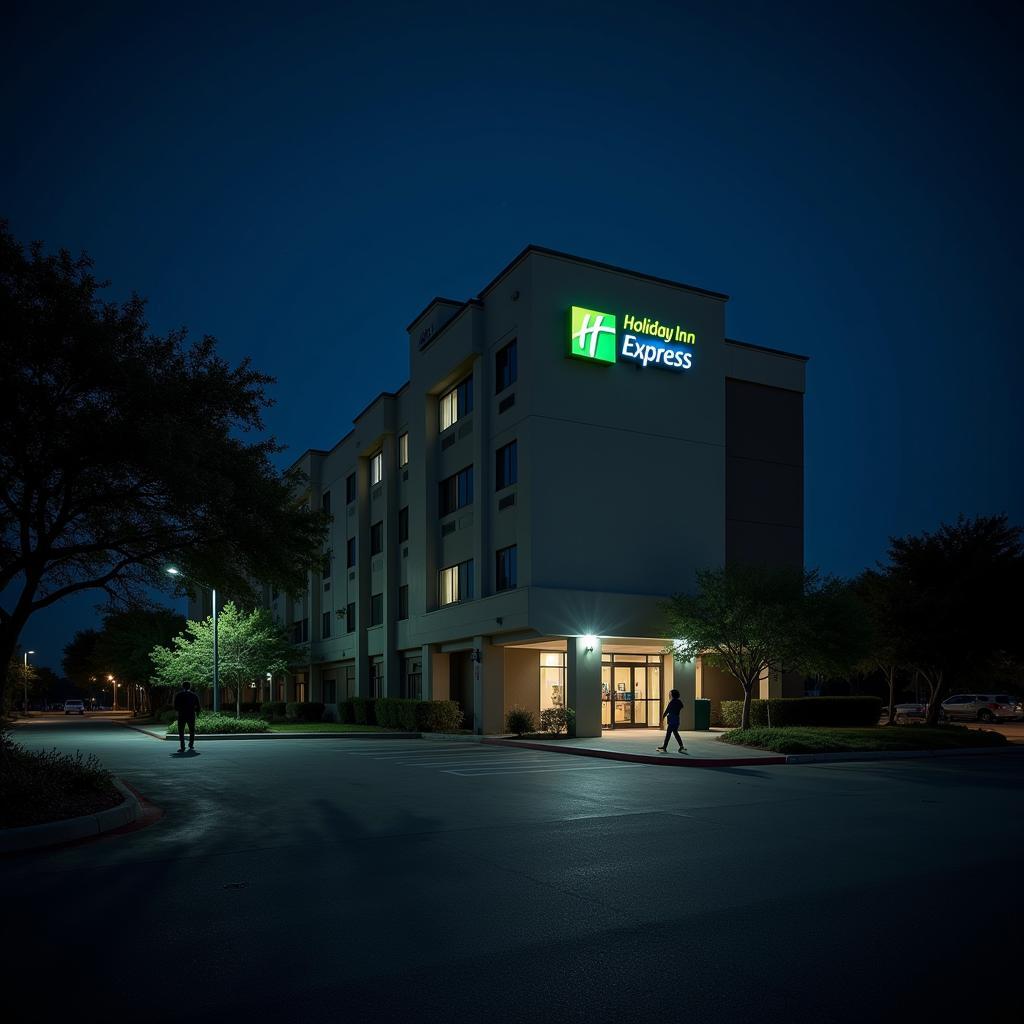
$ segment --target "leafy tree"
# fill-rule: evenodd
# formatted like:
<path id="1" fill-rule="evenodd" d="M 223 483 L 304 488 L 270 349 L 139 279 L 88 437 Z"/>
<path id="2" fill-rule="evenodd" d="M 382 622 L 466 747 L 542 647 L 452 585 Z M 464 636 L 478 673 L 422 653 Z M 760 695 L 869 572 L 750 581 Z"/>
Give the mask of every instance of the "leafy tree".
<path id="1" fill-rule="evenodd" d="M 861 606 L 865 624 L 869 633 L 869 642 L 860 668 L 867 672 L 879 671 L 886 681 L 888 692 L 888 725 L 895 725 L 896 684 L 900 671 L 908 667 L 902 659 L 905 655 L 898 625 L 898 589 L 888 575 L 872 570 L 867 570 L 854 581 L 853 587 Z"/>
<path id="2" fill-rule="evenodd" d="M 670 631 L 679 638 L 672 643 L 672 652 L 677 659 L 690 660 L 699 656 L 713 666 L 722 668 L 740 681 L 744 694 L 741 728 L 750 728 L 750 707 L 754 686 L 764 671 L 786 669 L 837 675 L 859 659 L 867 638 L 848 586 L 833 578 L 820 575 L 819 571 L 754 565 L 731 564 L 716 570 L 698 570 L 696 594 L 675 596 L 666 605 Z"/>
<path id="3" fill-rule="evenodd" d="M 100 671 L 96 655 L 96 650 L 99 638 L 99 631 L 91 628 L 77 631 L 64 648 L 62 662 L 65 675 L 79 687 L 85 689 L 94 681 L 96 674 Z"/>
<path id="4" fill-rule="evenodd" d="M 1005 514 L 970 518 L 960 516 L 955 524 L 941 524 L 936 532 L 890 539 L 887 563 L 880 570 L 890 594 L 887 606 L 890 628 L 898 646 L 899 661 L 914 667 L 929 689 L 927 724 L 935 725 L 950 683 L 962 684 L 1008 660 L 1019 663 L 1024 650 L 1024 550 L 1020 528 L 1010 525 Z"/>
<path id="5" fill-rule="evenodd" d="M 0 363 L 4 368 L 4 400 L 0 405 L 0 588 L 10 597 L 0 609 L 0 662 L 8 663 L 30 616 L 67 596 L 88 589 L 100 590 L 116 602 L 141 603 L 146 587 L 173 588 L 163 568 L 173 561 L 195 579 L 206 579 L 226 593 L 249 595 L 251 578 L 294 591 L 304 586 L 306 571 L 319 565 L 328 516 L 299 502 L 302 478 L 276 472 L 270 458 L 281 449 L 271 437 L 253 441 L 248 435 L 261 429 L 270 378 L 252 369 L 247 359 L 233 367 L 216 355 L 214 338 L 187 344 L 184 328 L 161 338 L 150 334 L 139 296 L 122 303 L 102 302 L 88 256 L 46 255 L 38 242 L 25 251 L 0 221 Z"/>
<path id="6" fill-rule="evenodd" d="M 267 609 L 257 609 L 248 613 L 242 611 L 229 601 L 218 615 L 218 662 L 220 679 L 225 685 L 234 689 L 236 701 L 236 716 L 241 714 L 241 691 L 247 683 L 264 679 L 267 672 L 278 673 L 305 656 L 288 640 L 283 629 L 273 622 Z M 212 686 L 213 642 L 213 627 L 212 616 L 202 621 L 189 621 L 184 634 L 175 638 L 170 649 L 159 646 L 153 648 L 150 657 L 155 668 L 152 678 L 154 686 L 177 688 L 187 681 L 199 690 Z"/>
<path id="7" fill-rule="evenodd" d="M 151 678 L 153 665 L 150 655 L 154 647 L 170 648 L 176 636 L 185 629 L 186 619 L 168 608 L 142 608 L 108 613 L 104 618 L 102 628 L 98 635 L 94 655 L 96 663 L 120 680 L 144 686 L 148 706 L 153 707 Z"/>

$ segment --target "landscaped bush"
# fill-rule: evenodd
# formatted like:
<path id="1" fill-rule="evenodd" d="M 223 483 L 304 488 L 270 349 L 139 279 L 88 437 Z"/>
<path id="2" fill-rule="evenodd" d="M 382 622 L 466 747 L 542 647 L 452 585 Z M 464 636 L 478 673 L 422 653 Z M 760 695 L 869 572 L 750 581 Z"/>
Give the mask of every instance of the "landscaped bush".
<path id="1" fill-rule="evenodd" d="M 312 722 L 322 722 L 325 705 L 321 702 L 289 702 L 286 706 L 285 716 L 289 721 Z"/>
<path id="2" fill-rule="evenodd" d="M 363 697 L 353 697 L 349 699 L 352 710 L 352 720 L 355 724 L 366 725 L 373 725 L 377 724 L 375 713 L 375 700 Z"/>
<path id="3" fill-rule="evenodd" d="M 562 707 L 552 707 L 544 710 L 540 716 L 540 723 L 543 730 L 556 735 L 567 732 L 575 717 L 574 709 Z"/>
<path id="4" fill-rule="evenodd" d="M 338 721 L 342 723 L 352 724 L 354 721 L 352 704 L 350 699 L 346 699 L 336 704 L 337 709 Z"/>
<path id="5" fill-rule="evenodd" d="M 269 731 L 269 724 L 264 719 L 251 717 L 240 718 L 220 713 L 204 712 L 197 716 L 195 731 L 197 735 L 220 733 L 260 733 Z M 176 736 L 178 732 L 177 721 L 168 724 L 167 733 Z M 185 734 L 188 737 L 188 729 L 186 725 Z"/>
<path id="6" fill-rule="evenodd" d="M 376 723 L 382 727 L 407 731 L 416 731 L 415 709 L 418 701 L 410 699 L 386 698 L 378 698 L 375 703 L 375 713 Z"/>
<path id="7" fill-rule="evenodd" d="M 156 716 L 159 723 L 164 724 L 177 721 L 177 712 L 172 709 L 165 709 L 158 712 Z"/>
<path id="8" fill-rule="evenodd" d="M 526 733 L 535 731 L 535 723 L 532 711 L 520 706 L 513 706 L 507 711 L 505 719 L 505 728 L 507 732 L 521 736 Z"/>
<path id="9" fill-rule="evenodd" d="M 817 697 L 756 699 L 751 701 L 751 727 L 769 726 L 769 719 L 772 727 L 799 726 L 839 726 L 852 727 L 877 725 L 880 716 L 882 703 L 881 698 L 870 696 L 849 697 Z M 721 716 L 723 725 L 730 728 L 740 727 L 743 702 L 735 700 L 721 701 Z"/>
<path id="10" fill-rule="evenodd" d="M 260 716 L 265 722 L 281 721 L 285 719 L 287 706 L 285 702 L 281 701 L 272 701 L 268 702 L 264 702 L 260 710 Z"/>
<path id="11" fill-rule="evenodd" d="M 464 716 L 461 706 L 455 701 L 421 701 L 416 703 L 415 712 L 415 725 L 416 731 L 427 732 L 448 732 L 457 730 L 461 727 Z"/>

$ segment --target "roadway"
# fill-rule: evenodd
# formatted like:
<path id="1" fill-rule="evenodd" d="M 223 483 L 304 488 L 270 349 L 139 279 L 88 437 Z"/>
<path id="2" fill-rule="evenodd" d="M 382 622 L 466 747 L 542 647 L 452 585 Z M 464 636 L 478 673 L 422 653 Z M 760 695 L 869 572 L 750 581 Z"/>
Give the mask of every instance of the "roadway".
<path id="1" fill-rule="evenodd" d="M 679 770 L 472 744 L 389 740 L 199 741 L 192 757 L 105 716 L 38 718 L 16 734 L 27 746 L 91 752 L 165 812 L 150 828 L 64 848 L 5 859 L 4 946 L 9 978 L 32 1001 L 33 1019 L 219 1021 L 276 1015 L 288 1020 L 561 1021 L 857 1022 L 886 1019 L 1021 1021 L 1022 895 L 1019 852 L 1024 841 L 1024 756 L 1020 753 L 916 761 Z"/>

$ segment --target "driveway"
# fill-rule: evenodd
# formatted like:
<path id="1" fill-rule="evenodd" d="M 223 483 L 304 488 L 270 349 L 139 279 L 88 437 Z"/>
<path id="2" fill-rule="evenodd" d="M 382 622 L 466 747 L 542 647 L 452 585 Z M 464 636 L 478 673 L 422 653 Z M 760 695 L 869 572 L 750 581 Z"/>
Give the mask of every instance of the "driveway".
<path id="1" fill-rule="evenodd" d="M 1016 878 L 1024 832 L 1024 759 L 1013 755 L 920 762 L 708 769 L 690 772 L 467 743 L 349 741 L 197 744 L 197 755 L 181 758 L 170 745 L 111 722 L 38 725 L 18 733 L 27 745 L 92 751 L 166 813 L 158 823 L 141 831 L 5 861 L 4 945 L 9 973 L 32 998 L 37 1019 L 218 1021 L 277 1017 L 297 1021 L 651 1021 L 857 1022 L 881 1018 L 1011 1020 L 1021 1004 L 1013 986 L 948 986 L 945 954 L 985 964 L 1020 962 L 1023 895 L 1016 885 L 987 900 L 947 901 L 943 895 L 960 878 Z M 71 957 L 80 985 L 53 984 Z M 171 994 L 175 979 L 186 979 L 180 1003 Z"/>

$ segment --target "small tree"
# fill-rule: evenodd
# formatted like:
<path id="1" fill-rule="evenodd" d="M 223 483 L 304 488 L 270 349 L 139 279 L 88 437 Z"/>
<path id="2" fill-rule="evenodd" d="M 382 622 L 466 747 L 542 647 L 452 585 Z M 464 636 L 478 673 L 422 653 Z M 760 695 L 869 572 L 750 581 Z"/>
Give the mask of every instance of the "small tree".
<path id="1" fill-rule="evenodd" d="M 670 629 L 677 638 L 671 645 L 671 653 L 679 660 L 691 660 L 699 656 L 733 675 L 741 684 L 744 695 L 741 728 L 750 728 L 750 708 L 754 687 L 763 672 L 788 668 L 809 672 L 837 673 L 856 661 L 861 654 L 865 636 L 848 588 L 840 581 L 811 570 L 750 565 L 732 564 L 717 570 L 697 570 L 697 594 L 675 596 L 666 605 Z"/>
<path id="2" fill-rule="evenodd" d="M 283 670 L 301 658 L 301 652 L 289 642 L 282 628 L 273 622 L 268 611 L 260 608 L 246 614 L 232 603 L 228 602 L 218 616 L 218 663 L 220 680 L 235 691 L 237 717 L 241 712 L 241 691 L 245 684 Z M 171 649 L 156 645 L 149 654 L 155 670 L 151 678 L 153 685 L 161 687 L 178 687 L 187 681 L 197 689 L 204 690 L 212 685 L 213 647 L 213 627 L 212 616 L 202 621 L 189 621 L 183 634 L 175 638 Z"/>
<path id="3" fill-rule="evenodd" d="M 901 660 L 904 656 L 898 628 L 897 590 L 889 577 L 873 570 L 867 570 L 852 584 L 870 637 L 865 656 L 860 665 L 862 672 L 880 671 L 886 680 L 888 692 L 888 725 L 895 725 L 896 682 L 900 671 L 907 667 Z"/>

